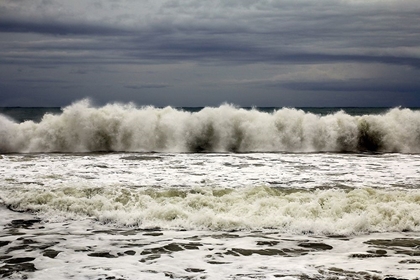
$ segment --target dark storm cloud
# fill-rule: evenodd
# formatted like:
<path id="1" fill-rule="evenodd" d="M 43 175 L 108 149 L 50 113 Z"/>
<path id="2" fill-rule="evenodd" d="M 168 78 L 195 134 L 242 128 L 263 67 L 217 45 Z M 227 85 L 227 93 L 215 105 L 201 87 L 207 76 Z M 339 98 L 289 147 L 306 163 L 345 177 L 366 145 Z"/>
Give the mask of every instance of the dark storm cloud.
<path id="1" fill-rule="evenodd" d="M 298 82 L 277 84 L 278 87 L 282 87 L 287 89 L 305 91 L 326 91 L 341 92 L 345 91 L 350 92 L 397 92 L 416 93 L 420 88 L 420 82 L 404 83 L 398 83 L 383 81 L 376 81 L 369 79 L 350 79 L 346 81 L 340 81 Z M 273 83 L 271 86 L 275 86 Z"/>
<path id="2" fill-rule="evenodd" d="M 77 64 L 98 63 L 102 64 L 123 63 L 138 63 L 142 61 L 146 63 L 160 63 L 170 61 L 174 62 L 185 61 L 216 63 L 220 64 L 229 63 L 248 64 L 246 63 L 292 64 L 330 63 L 343 62 L 379 63 L 401 65 L 408 65 L 420 69 L 420 58 L 413 55 L 396 53 L 368 53 L 364 54 L 360 51 L 352 53 L 339 50 L 337 54 L 323 53 L 323 49 L 318 51 L 308 50 L 295 51 L 288 47 L 269 48 L 260 44 L 265 39 L 256 34 L 257 42 L 244 42 L 240 36 L 236 38 L 230 38 L 223 36 L 215 36 L 208 38 L 199 34 L 198 36 L 176 37 L 171 35 L 149 36 L 142 37 L 137 35 L 119 37 L 113 36 L 92 40 L 58 40 L 54 42 L 22 43 L 10 44 L 10 48 L 20 51 L 3 56 L 0 61 L 4 63 L 22 64 L 37 64 L 42 65 L 55 64 Z"/>
<path id="3" fill-rule="evenodd" d="M 307 1 L 287 2 L 283 4 L 257 1 L 255 5 L 238 3 L 234 1 L 226 1 L 214 6 L 209 4 L 209 9 L 214 8 L 213 13 L 202 11 L 204 4 L 196 1 L 197 8 L 191 8 L 193 2 L 173 4 L 168 3 L 151 12 L 161 12 L 162 16 L 148 22 L 137 25 L 135 21 L 126 23 L 122 21 L 114 25 L 107 22 L 107 16 L 94 20 L 79 21 L 78 16 L 73 19 L 70 12 L 63 15 L 59 13 L 50 15 L 44 19 L 37 17 L 31 19 L 31 14 L 25 18 L 17 12 L 15 16 L 3 12 L 4 16 L 0 18 L 0 32 L 22 32 L 58 35 L 67 35 L 66 38 L 84 38 L 88 35 L 96 42 L 80 42 L 65 44 L 53 41 L 37 44 L 19 44 L 12 46 L 27 52 L 45 50 L 65 50 L 77 52 L 86 51 L 97 51 L 96 56 L 90 56 L 92 60 L 110 62 L 107 51 L 115 51 L 117 58 L 126 63 L 127 59 L 150 60 L 196 60 L 216 60 L 243 63 L 267 62 L 272 63 L 328 63 L 337 61 L 378 62 L 390 64 L 404 64 L 419 67 L 420 57 L 392 49 L 397 47 L 417 47 L 420 43 L 420 36 L 412 36 L 418 34 L 420 25 L 417 18 L 420 11 L 418 5 L 409 6 L 410 2 L 406 2 L 407 8 L 403 4 L 392 6 L 388 5 L 351 5 L 345 2 L 329 1 L 320 1 L 317 5 Z M 75 63 L 84 62 L 85 58 L 81 54 L 78 59 L 64 54 L 52 57 L 38 53 L 30 58 L 20 55 L 3 57 L 3 62 L 37 60 L 37 56 L 48 61 Z M 177 20 L 178 17 L 188 17 L 184 20 Z"/>
<path id="4" fill-rule="evenodd" d="M 162 65 L 190 63 L 198 68 L 212 67 L 208 77 L 217 76 L 217 71 L 231 65 L 273 65 L 285 72 L 293 70 L 295 65 L 356 64 L 376 64 L 396 72 L 403 65 L 418 71 L 420 67 L 420 6 L 417 1 L 377 1 L 333 0 L 309 1 L 238 1 L 234 0 L 214 1 L 183 0 L 179 1 L 97 1 L 23 0 L 17 1 L 5 0 L 0 5 L 0 63 L 4 68 L 8 65 L 39 67 L 59 67 L 76 65 L 97 66 L 102 69 L 114 67 L 121 71 L 121 65 Z M 313 81 L 302 75 L 299 82 L 283 80 L 279 81 L 280 88 L 296 91 L 376 91 L 380 90 L 414 92 L 420 90 L 420 85 L 413 80 L 381 84 L 378 77 L 353 77 L 344 71 L 340 80 Z M 126 90 L 164 90 L 169 87 L 157 77 L 156 81 L 140 82 L 135 80 L 120 82 Z M 267 75 L 265 83 L 257 83 L 263 88 L 276 88 Z M 82 73 L 89 77 L 94 72 L 79 69 L 70 71 L 71 74 Z M 163 67 L 159 72 L 163 79 L 172 78 Z M 222 80 L 205 80 L 206 83 L 222 85 Z M 272 77 L 278 74 L 275 70 L 271 73 L 263 73 Z M 190 84 L 191 90 L 197 90 L 199 85 Z M 229 73 L 236 78 L 242 74 Z M 393 75 L 387 72 L 383 79 Z M 172 70 L 174 76 L 179 74 L 176 70 Z M 336 75 L 333 71 L 326 75 Z"/>
<path id="5" fill-rule="evenodd" d="M 0 32 L 30 33 L 50 34 L 55 35 L 110 35 L 118 33 L 120 34 L 123 33 L 123 30 L 114 28 L 107 26 L 103 26 L 92 24 L 87 24 L 72 22 L 67 23 L 58 21 L 44 21 L 40 22 L 23 19 L 22 20 L 12 19 L 6 19 L 2 18 L 0 21 Z"/>
<path id="6" fill-rule="evenodd" d="M 123 87 L 130 89 L 136 90 L 145 89 L 153 89 L 166 88 L 169 86 L 165 84 L 142 84 L 140 85 L 126 85 Z"/>

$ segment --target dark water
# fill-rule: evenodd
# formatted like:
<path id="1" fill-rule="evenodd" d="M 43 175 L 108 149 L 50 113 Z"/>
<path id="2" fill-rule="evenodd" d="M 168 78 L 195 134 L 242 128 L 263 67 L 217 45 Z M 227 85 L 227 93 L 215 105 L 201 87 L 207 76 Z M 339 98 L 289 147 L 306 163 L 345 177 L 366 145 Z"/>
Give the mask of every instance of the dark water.
<path id="1" fill-rule="evenodd" d="M 62 113 L 62 109 L 59 107 L 0 107 L 0 114 L 5 115 L 20 123 L 26 121 L 30 120 L 32 121 L 39 122 L 46 113 L 57 114 L 58 114 Z"/>

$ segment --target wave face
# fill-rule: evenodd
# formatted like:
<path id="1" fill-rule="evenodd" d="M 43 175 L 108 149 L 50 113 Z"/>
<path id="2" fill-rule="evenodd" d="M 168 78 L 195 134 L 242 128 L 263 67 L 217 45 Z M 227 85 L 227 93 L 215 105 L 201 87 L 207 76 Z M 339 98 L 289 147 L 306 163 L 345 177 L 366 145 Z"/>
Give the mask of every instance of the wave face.
<path id="1" fill-rule="evenodd" d="M 39 123 L 29 121 L 17 123 L 0 114 L 0 153 L 61 152 L 129 151 L 134 152 L 263 152 L 383 152 L 420 153 L 420 112 L 407 109 L 394 108 L 384 114 L 376 115 L 351 116 L 341 111 L 334 114 L 320 116 L 291 108 L 284 108 L 270 113 L 241 109 L 227 104 L 216 108 L 205 108 L 198 112 L 187 112 L 169 107 L 163 108 L 145 107 L 139 108 L 131 104 L 110 104 L 100 108 L 94 108 L 86 99 L 66 107 L 60 115 L 45 114 Z"/>

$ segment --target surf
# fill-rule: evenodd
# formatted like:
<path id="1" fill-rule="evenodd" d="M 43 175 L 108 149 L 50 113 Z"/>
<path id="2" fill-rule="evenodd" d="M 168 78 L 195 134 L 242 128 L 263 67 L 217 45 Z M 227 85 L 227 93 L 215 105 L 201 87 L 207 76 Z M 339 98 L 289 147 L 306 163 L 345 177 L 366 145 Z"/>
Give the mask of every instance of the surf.
<path id="1" fill-rule="evenodd" d="M 353 116 L 341 111 L 322 116 L 293 108 L 282 108 L 268 113 L 254 109 L 245 109 L 227 104 L 216 107 L 206 107 L 196 113 L 170 107 L 156 108 L 151 106 L 139 107 L 133 104 L 109 104 L 102 107 L 95 107 L 87 100 L 82 100 L 62 109 L 60 114 L 45 114 L 40 122 L 28 121 L 19 123 L 0 114 L 0 153 L 78 152 L 253 152 L 377 152 L 420 153 L 420 112 L 408 109 L 394 108 L 382 114 L 373 114 Z"/>

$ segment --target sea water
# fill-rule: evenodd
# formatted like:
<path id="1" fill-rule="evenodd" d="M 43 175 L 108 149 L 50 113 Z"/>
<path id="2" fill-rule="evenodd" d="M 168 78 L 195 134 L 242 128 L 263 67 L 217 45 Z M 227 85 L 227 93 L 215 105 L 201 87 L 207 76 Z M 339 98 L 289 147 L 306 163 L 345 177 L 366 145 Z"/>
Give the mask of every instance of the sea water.
<path id="1" fill-rule="evenodd" d="M 412 109 L 350 110 L 323 109 L 317 112 L 290 108 L 247 109 L 226 105 L 195 110 L 169 108 L 137 107 L 131 104 L 112 104 L 97 108 L 83 101 L 62 109 L 32 109 L 14 120 L 10 109 L 0 116 L 0 263 L 0 277 L 20 279 L 344 279 L 419 279 L 420 268 L 420 112 Z"/>

